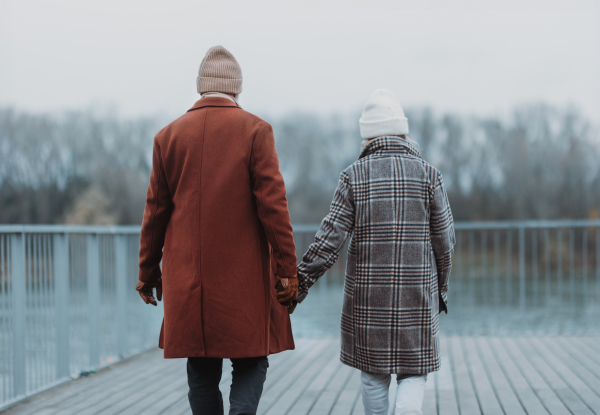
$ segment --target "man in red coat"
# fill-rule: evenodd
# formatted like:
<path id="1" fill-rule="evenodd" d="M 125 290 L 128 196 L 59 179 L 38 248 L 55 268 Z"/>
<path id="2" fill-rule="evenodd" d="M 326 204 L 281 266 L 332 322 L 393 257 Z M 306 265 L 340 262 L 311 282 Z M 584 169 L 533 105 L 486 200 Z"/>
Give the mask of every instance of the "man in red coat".
<path id="1" fill-rule="evenodd" d="M 203 96 L 189 111 L 161 130 L 155 137 L 152 168 L 141 232 L 138 291 L 147 304 L 157 304 L 152 291 L 156 287 L 158 301 L 164 294 L 164 319 L 159 342 L 166 358 L 188 358 L 189 401 L 194 414 L 223 414 L 223 403 L 219 388 L 223 358 L 231 359 L 233 367 L 229 414 L 255 414 L 268 367 L 267 355 L 295 348 L 287 307 L 297 298 L 296 257 L 284 183 L 281 175 L 271 126 L 263 120 L 243 110 L 235 101 L 242 89 L 241 69 L 235 58 L 223 46 L 215 46 L 208 51 L 200 66 L 196 89 Z"/>

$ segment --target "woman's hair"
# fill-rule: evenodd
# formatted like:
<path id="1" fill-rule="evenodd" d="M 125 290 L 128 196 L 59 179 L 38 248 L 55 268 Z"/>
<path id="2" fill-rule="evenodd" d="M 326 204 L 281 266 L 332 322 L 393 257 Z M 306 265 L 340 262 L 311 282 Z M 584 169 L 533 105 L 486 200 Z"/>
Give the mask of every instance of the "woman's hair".
<path id="1" fill-rule="evenodd" d="M 413 146 L 416 150 L 420 150 L 420 146 L 418 142 L 412 139 L 407 135 L 400 135 L 401 139 L 402 138 Z"/>

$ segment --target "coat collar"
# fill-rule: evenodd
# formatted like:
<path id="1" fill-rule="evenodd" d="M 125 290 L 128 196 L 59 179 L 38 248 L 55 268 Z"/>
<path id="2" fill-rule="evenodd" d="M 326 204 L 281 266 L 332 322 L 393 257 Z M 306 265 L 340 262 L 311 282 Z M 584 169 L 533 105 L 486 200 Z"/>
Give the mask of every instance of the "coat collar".
<path id="1" fill-rule="evenodd" d="M 236 103 L 226 98 L 215 96 L 209 96 L 200 99 L 196 102 L 192 108 L 187 111 L 188 112 L 202 108 L 207 107 L 227 107 L 240 108 Z"/>
<path id="2" fill-rule="evenodd" d="M 423 158 L 422 157 L 418 150 L 413 147 L 409 142 L 399 137 L 389 136 L 385 136 L 371 141 L 361 152 L 359 159 L 366 157 L 377 152 L 396 153 L 400 153 L 409 154 L 419 158 Z"/>

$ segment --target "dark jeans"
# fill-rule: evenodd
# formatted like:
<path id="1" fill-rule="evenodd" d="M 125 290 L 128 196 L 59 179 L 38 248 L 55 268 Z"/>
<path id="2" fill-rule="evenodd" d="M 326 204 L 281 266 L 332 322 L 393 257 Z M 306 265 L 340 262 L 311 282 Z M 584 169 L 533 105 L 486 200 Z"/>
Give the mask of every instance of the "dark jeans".
<path id="1" fill-rule="evenodd" d="M 192 357 L 188 359 L 187 367 L 189 390 L 188 396 L 193 415 L 224 415 L 222 395 L 218 387 L 221 379 L 223 359 L 219 358 Z M 230 396 L 230 408 L 229 415 L 255 415 L 262 392 L 268 366 L 268 358 L 262 357 L 231 359 L 233 369 Z"/>

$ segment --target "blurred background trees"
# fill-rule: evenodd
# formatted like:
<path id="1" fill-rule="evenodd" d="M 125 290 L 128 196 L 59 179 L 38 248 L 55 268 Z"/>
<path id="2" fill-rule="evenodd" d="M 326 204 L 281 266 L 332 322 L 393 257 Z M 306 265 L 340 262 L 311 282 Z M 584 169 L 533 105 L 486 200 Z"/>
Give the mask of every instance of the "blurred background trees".
<path id="1" fill-rule="evenodd" d="M 597 129 L 575 108 L 555 108 L 540 104 L 518 107 L 507 119 L 471 117 L 449 114 L 436 114 L 428 108 L 407 111 L 412 139 L 419 142 L 423 156 L 443 173 L 456 220 L 558 219 L 563 218 L 597 218 L 600 205 L 600 138 Z M 0 112 L 0 223 L 140 224 L 143 212 L 144 202 L 151 166 L 152 138 L 169 120 L 152 118 L 122 119 L 113 114 L 99 114 L 92 111 L 67 113 L 56 115 L 26 113 L 12 108 L 2 108 Z M 318 223 L 326 214 L 341 171 L 358 157 L 361 143 L 357 114 L 323 117 L 313 114 L 295 114 L 268 120 L 274 127 L 281 167 L 286 183 L 293 223 Z"/>

